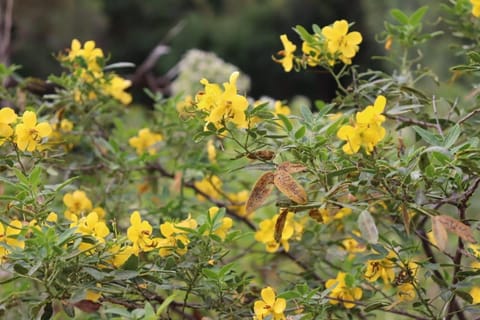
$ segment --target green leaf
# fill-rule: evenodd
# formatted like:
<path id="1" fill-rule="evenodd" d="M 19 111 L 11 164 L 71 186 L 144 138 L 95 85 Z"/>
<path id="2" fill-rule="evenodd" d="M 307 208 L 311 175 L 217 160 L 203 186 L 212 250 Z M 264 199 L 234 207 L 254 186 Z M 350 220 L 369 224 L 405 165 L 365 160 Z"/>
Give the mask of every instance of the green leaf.
<path id="1" fill-rule="evenodd" d="M 305 134 L 306 130 L 305 126 L 300 127 L 297 131 L 296 131 L 294 135 L 296 140 L 303 138 Z"/>
<path id="2" fill-rule="evenodd" d="M 284 124 L 287 131 L 287 132 L 291 132 L 293 128 L 293 126 L 289 120 L 285 115 L 281 114 L 277 114 L 277 116 L 283 123 Z"/>
<path id="3" fill-rule="evenodd" d="M 293 28 L 293 29 L 302 39 L 303 40 L 309 42 L 313 42 L 314 40 L 314 38 L 303 26 L 299 25 L 298 25 Z"/>
<path id="4" fill-rule="evenodd" d="M 428 6 L 423 6 L 418 9 L 411 15 L 409 19 L 409 23 L 413 25 L 418 25 L 427 11 L 428 11 Z"/>
<path id="5" fill-rule="evenodd" d="M 446 148 L 451 148 L 449 147 L 453 146 L 460 136 L 462 132 L 460 126 L 457 124 L 456 123 L 453 127 L 449 128 L 445 137 L 443 146 Z"/>
<path id="6" fill-rule="evenodd" d="M 221 276 L 212 270 L 207 268 L 203 268 L 205 269 L 202 269 L 202 273 L 209 279 L 218 280 L 220 277 Z"/>
<path id="7" fill-rule="evenodd" d="M 381 309 L 381 308 L 389 305 L 389 303 L 383 302 L 377 302 L 370 304 L 365 307 L 364 310 L 366 312 L 372 311 L 377 309 Z"/>
<path id="8" fill-rule="evenodd" d="M 391 16 L 399 22 L 405 25 L 409 23 L 409 17 L 399 9 L 392 9 L 390 12 Z"/>
<path id="9" fill-rule="evenodd" d="M 414 126 L 412 127 L 419 136 L 430 145 L 437 146 L 442 145 L 441 141 L 439 140 L 438 136 L 437 136 L 429 131 L 422 128 L 418 126 Z"/>

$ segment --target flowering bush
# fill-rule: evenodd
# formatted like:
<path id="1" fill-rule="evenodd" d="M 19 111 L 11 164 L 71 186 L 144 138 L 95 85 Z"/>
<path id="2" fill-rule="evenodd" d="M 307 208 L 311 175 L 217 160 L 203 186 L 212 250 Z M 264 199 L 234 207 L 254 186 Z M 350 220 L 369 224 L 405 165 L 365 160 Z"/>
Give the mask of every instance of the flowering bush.
<path id="1" fill-rule="evenodd" d="M 290 108 L 285 101 L 250 99 L 239 86 L 240 74 L 233 69 L 220 81 L 204 75 L 198 80 L 199 90 L 189 98 L 178 95 L 169 99 L 149 91 L 154 108 L 139 111 L 128 92 L 130 81 L 118 75 L 96 43 L 75 41 L 57 57 L 65 71 L 49 78 L 56 92 L 41 96 L 30 93 L 22 83 L 16 88 L 1 87 L 0 128 L 1 167 L 0 188 L 0 253 L 1 273 L 0 312 L 5 318 L 78 319 L 346 319 L 454 319 L 477 318 L 480 311 L 480 247 L 477 243 L 479 220 L 475 215 L 480 181 L 480 143 L 476 118 L 480 110 L 475 74 L 480 70 L 478 5 L 476 1 L 452 0 L 443 5 L 445 31 L 423 32 L 424 6 L 409 15 L 397 9 L 390 11 L 394 22 L 387 22 L 379 40 L 385 42 L 385 61 L 392 63 L 392 71 L 362 70 L 353 63 L 364 39 L 352 23 L 340 19 L 327 26 L 295 27 L 301 42 L 279 35 L 283 49 L 272 57 L 287 72 L 313 68 L 328 72 L 337 82 L 336 97 L 330 102 L 316 101 L 314 111 L 307 107 Z M 431 86 L 438 78 L 425 67 L 420 45 L 447 32 L 460 39 L 450 54 L 464 55 L 464 65 L 450 66 L 456 80 L 462 74 L 466 95 L 453 98 L 444 95 L 440 87 Z M 15 74 L 17 66 L 0 66 L 0 81 Z"/>

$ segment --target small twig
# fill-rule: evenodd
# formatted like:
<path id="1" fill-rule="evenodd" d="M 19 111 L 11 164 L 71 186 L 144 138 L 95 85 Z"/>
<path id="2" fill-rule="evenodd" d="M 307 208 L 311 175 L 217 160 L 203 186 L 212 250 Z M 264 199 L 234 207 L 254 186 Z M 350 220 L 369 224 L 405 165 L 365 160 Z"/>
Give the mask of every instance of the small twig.
<path id="1" fill-rule="evenodd" d="M 436 123 L 436 127 L 439 133 L 443 138 L 444 136 L 443 131 L 441 126 L 439 122 L 438 113 L 436 105 L 436 99 L 434 95 L 432 98 L 432 105 L 435 117 Z"/>
<path id="2" fill-rule="evenodd" d="M 384 114 L 387 118 L 395 120 L 406 123 L 418 125 L 424 127 L 437 128 L 437 125 L 433 123 L 422 121 L 406 117 L 395 115 L 384 113 Z"/>
<path id="3" fill-rule="evenodd" d="M 459 122 L 456 123 L 461 124 L 465 122 L 472 117 L 478 113 L 480 113 L 480 109 L 476 109 L 470 112 L 459 120 L 457 121 Z"/>

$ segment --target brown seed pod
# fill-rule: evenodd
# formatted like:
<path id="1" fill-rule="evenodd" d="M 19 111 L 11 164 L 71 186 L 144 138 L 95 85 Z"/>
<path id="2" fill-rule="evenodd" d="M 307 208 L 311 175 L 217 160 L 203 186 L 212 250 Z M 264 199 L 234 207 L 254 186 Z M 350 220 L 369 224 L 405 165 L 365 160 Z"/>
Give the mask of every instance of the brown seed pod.
<path id="1" fill-rule="evenodd" d="M 441 251 L 445 250 L 448 240 L 447 230 L 437 217 L 438 216 L 433 216 L 432 219 L 432 228 L 433 236 L 435 240 L 436 244 Z"/>
<path id="2" fill-rule="evenodd" d="M 250 153 L 249 153 L 245 156 L 249 159 L 256 160 L 272 160 L 276 155 L 274 151 L 268 150 L 260 150 Z"/>
<path id="3" fill-rule="evenodd" d="M 283 232 L 286 222 L 288 211 L 288 209 L 282 209 L 278 217 L 275 225 L 274 234 L 274 238 L 277 243 L 279 243 L 281 240 Z"/>
<path id="4" fill-rule="evenodd" d="M 289 162 L 284 162 L 278 166 L 277 170 L 283 170 L 291 174 L 301 172 L 306 171 L 307 168 L 304 166 L 300 164 L 297 164 Z"/>
<path id="5" fill-rule="evenodd" d="M 246 203 L 246 211 L 247 215 L 250 214 L 262 205 L 273 189 L 274 175 L 272 172 L 266 172 L 258 179 L 254 186 Z"/>
<path id="6" fill-rule="evenodd" d="M 279 190 L 281 192 L 291 200 L 299 204 L 305 204 L 307 201 L 307 196 L 306 192 L 294 179 L 286 170 L 279 169 L 274 173 L 274 177 L 273 181 L 275 185 Z"/>
<path id="7" fill-rule="evenodd" d="M 447 215 L 439 215 L 434 218 L 443 225 L 447 231 L 449 231 L 457 235 L 463 240 L 467 242 L 473 243 L 477 243 L 473 235 L 471 228 L 467 225 Z"/>

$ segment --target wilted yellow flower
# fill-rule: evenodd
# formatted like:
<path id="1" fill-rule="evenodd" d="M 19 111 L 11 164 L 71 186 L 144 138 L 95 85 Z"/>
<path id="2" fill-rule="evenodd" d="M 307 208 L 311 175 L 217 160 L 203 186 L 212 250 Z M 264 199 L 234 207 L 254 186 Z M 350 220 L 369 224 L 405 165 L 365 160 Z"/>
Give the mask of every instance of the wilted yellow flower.
<path id="1" fill-rule="evenodd" d="M 151 156 L 152 155 L 156 154 L 158 148 L 157 145 L 159 142 L 163 140 L 163 136 L 160 134 L 151 132 L 149 128 L 144 128 L 138 131 L 138 135 L 129 139 L 129 144 L 136 149 L 137 154 L 141 156 L 144 152 L 148 152 Z"/>
<path id="2" fill-rule="evenodd" d="M 339 20 L 334 22 L 332 26 L 327 26 L 322 29 L 322 35 L 326 38 L 327 42 L 327 48 L 330 53 L 334 55 L 338 55 L 339 59 L 346 64 L 350 64 L 352 63 L 351 59 L 355 56 L 359 49 L 359 45 L 362 41 L 362 37 L 360 33 L 355 31 L 348 33 L 349 26 L 347 20 Z"/>
<path id="3" fill-rule="evenodd" d="M 20 233 L 22 228 L 22 222 L 16 219 L 11 221 L 9 225 L 5 227 L 0 221 L 0 242 L 2 242 L 9 246 L 18 248 L 23 249 L 24 247 L 24 241 L 16 239 Z M 6 257 L 10 252 L 6 247 L 0 245 L 0 263 L 3 263 Z"/>
<path id="4" fill-rule="evenodd" d="M 47 137 L 52 133 L 52 129 L 49 123 L 45 122 L 37 123 L 37 117 L 35 113 L 31 111 L 25 111 L 23 115 L 20 123 L 16 125 L 15 130 L 15 141 L 19 150 L 32 152 L 37 149 L 37 144 L 41 143 L 43 138 Z"/>
<path id="5" fill-rule="evenodd" d="M 65 194 L 63 198 L 63 202 L 68 209 L 64 212 L 65 217 L 69 220 L 74 220 L 73 216 L 81 216 L 92 210 L 92 203 L 84 191 L 77 190 L 72 193 Z"/>
<path id="6" fill-rule="evenodd" d="M 271 315 L 273 320 L 285 320 L 286 318 L 284 314 L 286 307 L 286 300 L 282 298 L 277 298 L 274 291 L 272 287 L 267 287 L 261 290 L 261 294 L 262 300 L 255 301 L 254 306 L 255 320 L 262 320 Z"/>
<path id="7" fill-rule="evenodd" d="M 405 284 L 400 284 L 397 288 L 397 299 L 402 302 L 406 302 L 414 300 L 416 296 L 415 286 L 411 283 L 403 283 Z"/>
<path id="8" fill-rule="evenodd" d="M 381 278 L 386 285 L 391 284 L 395 278 L 395 274 L 394 269 L 395 265 L 391 259 L 395 257 L 395 252 L 390 251 L 386 257 L 380 260 L 368 260 L 366 268 L 364 272 L 364 276 L 368 282 L 374 282 L 378 279 Z"/>
<path id="9" fill-rule="evenodd" d="M 17 120 L 17 116 L 15 112 L 12 108 L 7 107 L 3 107 L 5 108 L 0 109 L 0 146 L 4 143 L 6 139 L 12 136 L 14 131 L 10 124 L 16 121 Z"/>
<path id="10" fill-rule="evenodd" d="M 274 61 L 281 63 L 286 73 L 291 71 L 293 67 L 294 53 L 296 49 L 296 45 L 295 45 L 288 39 L 287 35 L 283 34 L 280 37 L 281 41 L 283 45 L 284 49 L 280 51 L 279 52 L 278 54 L 284 58 L 282 58 L 278 59 L 274 58 Z"/>
<path id="11" fill-rule="evenodd" d="M 327 280 L 325 286 L 327 289 L 332 288 L 330 295 L 331 298 L 335 298 L 328 301 L 332 304 L 337 304 L 342 301 L 338 300 L 347 300 L 342 302 L 344 306 L 349 309 L 354 307 L 355 305 L 354 301 L 360 300 L 363 294 L 362 289 L 358 287 L 348 287 L 345 281 L 346 273 L 342 272 L 339 272 L 336 278 Z M 347 302 L 351 300 L 353 302 Z"/>

